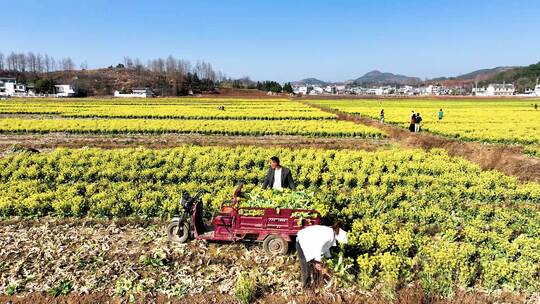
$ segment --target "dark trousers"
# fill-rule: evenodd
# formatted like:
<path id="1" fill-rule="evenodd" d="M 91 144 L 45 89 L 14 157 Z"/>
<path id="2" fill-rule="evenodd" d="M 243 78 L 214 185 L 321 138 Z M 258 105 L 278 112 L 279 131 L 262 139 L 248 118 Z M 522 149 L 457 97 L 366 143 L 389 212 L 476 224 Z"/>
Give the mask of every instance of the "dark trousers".
<path id="1" fill-rule="evenodd" d="M 303 288 L 309 288 L 312 283 L 314 279 L 314 271 L 312 263 L 306 261 L 303 250 L 298 242 L 296 242 L 296 249 L 298 257 L 300 263 L 301 273 L 301 277 Z"/>

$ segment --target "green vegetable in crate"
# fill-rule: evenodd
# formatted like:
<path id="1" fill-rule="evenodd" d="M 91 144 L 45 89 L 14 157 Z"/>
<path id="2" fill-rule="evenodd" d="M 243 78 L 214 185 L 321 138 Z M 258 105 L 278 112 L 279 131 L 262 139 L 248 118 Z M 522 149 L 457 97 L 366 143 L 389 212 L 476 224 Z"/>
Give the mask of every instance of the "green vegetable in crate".
<path id="1" fill-rule="evenodd" d="M 314 209 L 314 192 L 297 191 L 285 190 L 286 191 L 266 190 L 255 190 L 247 194 L 248 200 L 242 204 L 243 206 L 267 208 L 285 209 Z"/>

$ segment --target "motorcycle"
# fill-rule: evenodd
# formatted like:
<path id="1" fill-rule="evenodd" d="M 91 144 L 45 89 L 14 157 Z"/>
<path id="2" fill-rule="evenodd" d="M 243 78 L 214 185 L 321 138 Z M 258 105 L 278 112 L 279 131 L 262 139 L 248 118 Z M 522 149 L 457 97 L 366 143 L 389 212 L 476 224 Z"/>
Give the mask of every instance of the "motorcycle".
<path id="1" fill-rule="evenodd" d="M 192 197 L 188 192 L 183 193 L 180 203 L 182 207 L 182 213 L 180 217 L 176 217 L 172 218 L 167 228 L 167 233 L 169 240 L 175 242 L 184 243 L 192 236 L 191 225 L 191 216 L 193 211 L 193 207 L 199 202 L 200 203 L 202 199 L 201 197 L 205 190 L 199 190 Z"/>

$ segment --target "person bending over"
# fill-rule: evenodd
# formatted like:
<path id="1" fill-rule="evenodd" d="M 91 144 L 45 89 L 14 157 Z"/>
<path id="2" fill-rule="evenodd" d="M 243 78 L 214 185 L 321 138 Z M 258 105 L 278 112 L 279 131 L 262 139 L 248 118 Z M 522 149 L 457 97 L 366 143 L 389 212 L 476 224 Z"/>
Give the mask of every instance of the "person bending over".
<path id="1" fill-rule="evenodd" d="M 321 273 L 325 269 L 322 263 L 322 257 L 331 258 L 330 248 L 337 245 L 338 242 L 342 244 L 347 244 L 347 233 L 340 228 L 340 223 L 336 223 L 331 227 L 320 225 L 314 225 L 304 228 L 298 232 L 296 240 L 296 249 L 300 264 L 302 285 L 305 288 L 311 287 L 317 277 L 317 273 Z"/>

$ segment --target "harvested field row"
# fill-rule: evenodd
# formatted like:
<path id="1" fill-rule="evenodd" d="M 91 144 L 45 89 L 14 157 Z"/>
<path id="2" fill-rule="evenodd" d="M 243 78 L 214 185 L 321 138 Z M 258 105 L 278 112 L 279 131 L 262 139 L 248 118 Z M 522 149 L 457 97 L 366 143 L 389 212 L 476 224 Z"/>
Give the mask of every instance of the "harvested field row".
<path id="1" fill-rule="evenodd" d="M 72 148 L 93 147 L 107 149 L 137 147 L 141 146 L 152 149 L 172 148 L 187 144 L 211 146 L 222 146 L 235 147 L 240 146 L 283 147 L 295 149 L 302 148 L 344 149 L 374 151 L 391 147 L 386 139 L 368 139 L 340 137 L 341 138 L 326 137 L 322 138 L 298 136 L 225 136 L 212 135 L 178 134 L 138 135 L 85 135 L 54 133 L 53 134 L 17 135 L 0 134 L 0 155 L 19 148 L 34 149 L 41 151 L 47 151 L 57 148 Z"/>
<path id="2" fill-rule="evenodd" d="M 292 300 L 300 304 L 323 303 L 381 303 L 389 300 L 377 288 L 368 293 L 340 286 L 336 281 L 328 282 L 320 292 L 305 292 L 299 288 L 298 275 L 299 269 L 294 255 L 276 259 L 267 258 L 258 245 L 227 244 L 223 245 L 197 241 L 184 245 L 174 245 L 166 240 L 163 222 L 132 220 L 58 219 L 44 218 L 37 220 L 25 220 L 13 219 L 0 222 L 0 303 L 124 303 L 130 299 L 138 303 L 239 303 L 235 293 L 238 276 L 243 273 L 257 273 L 261 279 L 257 287 L 266 292 L 257 296 L 257 303 L 286 304 Z M 394 303 L 492 303 L 496 301 L 508 303 L 536 303 L 539 297 L 497 292 L 488 295 L 479 291 L 457 290 L 453 299 L 442 299 L 427 295 L 418 285 L 402 286 L 395 296 Z M 62 290 L 69 291 L 69 295 L 55 294 Z"/>

